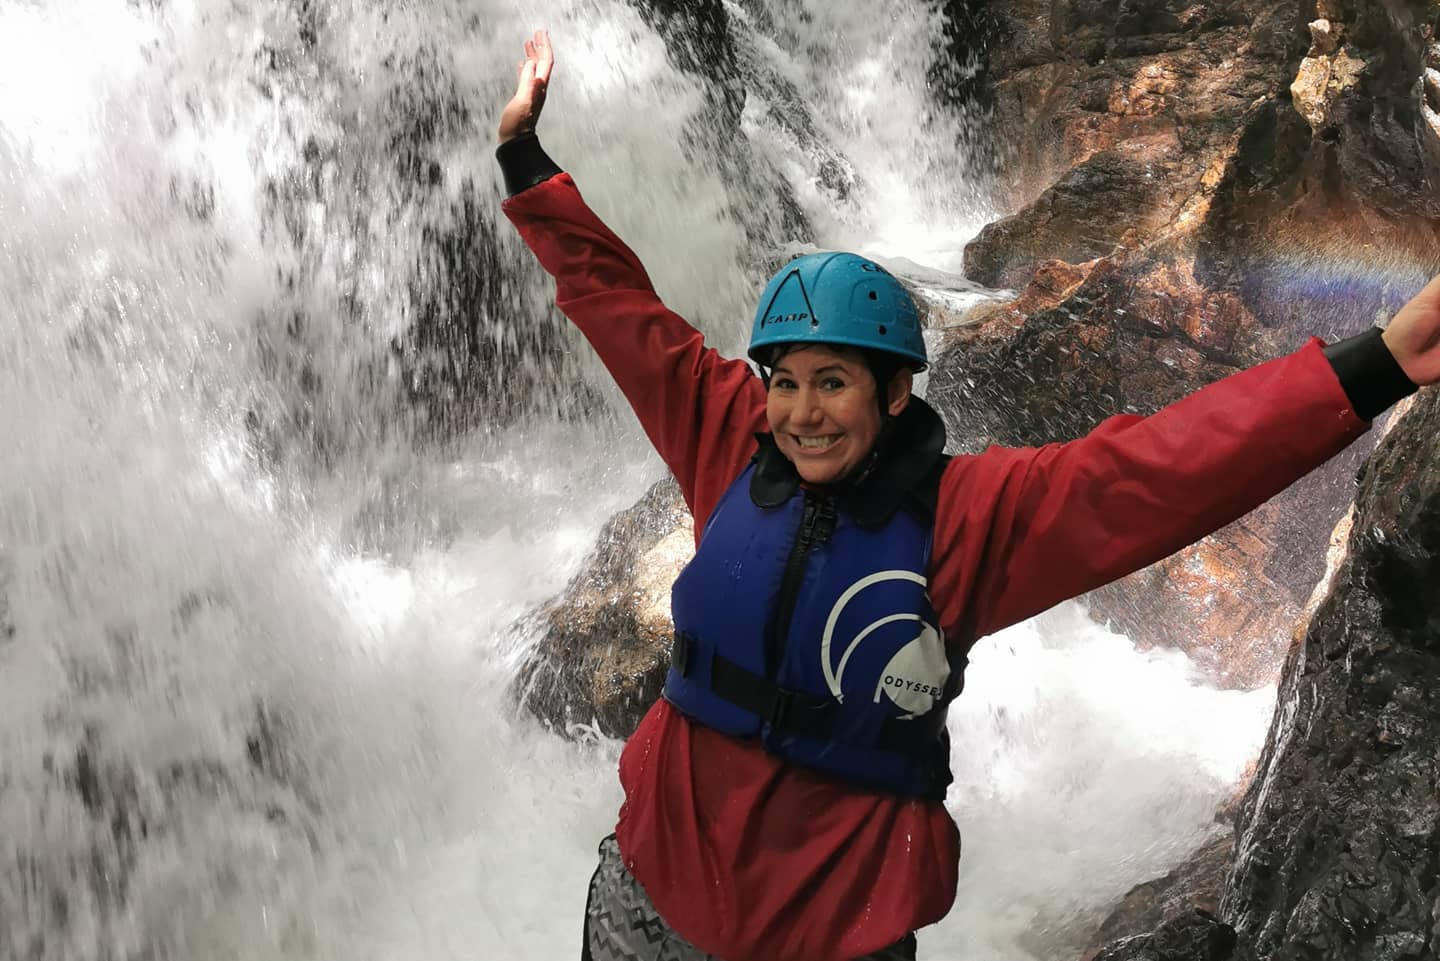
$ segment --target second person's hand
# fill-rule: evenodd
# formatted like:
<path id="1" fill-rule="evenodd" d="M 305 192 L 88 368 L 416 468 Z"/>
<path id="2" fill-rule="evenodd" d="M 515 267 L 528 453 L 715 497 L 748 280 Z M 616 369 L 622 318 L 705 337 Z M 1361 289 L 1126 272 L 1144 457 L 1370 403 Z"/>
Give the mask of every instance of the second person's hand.
<path id="1" fill-rule="evenodd" d="M 524 43 L 525 58 L 519 65 L 516 93 L 502 111 L 498 129 L 498 141 L 502 144 L 517 137 L 534 132 L 545 101 L 548 84 L 554 62 L 553 53 L 547 31 L 537 30 L 532 38 Z"/>

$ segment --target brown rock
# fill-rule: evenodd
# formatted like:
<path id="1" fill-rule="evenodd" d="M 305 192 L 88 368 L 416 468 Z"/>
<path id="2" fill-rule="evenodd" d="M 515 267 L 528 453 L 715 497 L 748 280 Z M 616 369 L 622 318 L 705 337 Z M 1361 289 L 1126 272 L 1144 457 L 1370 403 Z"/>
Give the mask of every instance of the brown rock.
<path id="1" fill-rule="evenodd" d="M 1440 201 L 1432 187 L 1440 173 L 1428 146 L 1436 135 L 1431 120 L 1437 99 L 1425 82 L 1434 44 L 1434 11 L 1431 5 L 1413 0 L 1395 0 L 1379 4 L 1336 3 L 1321 14 L 1342 44 L 1330 53 L 1329 46 L 1335 42 L 1313 32 L 1312 57 L 1328 60 L 1328 77 L 1322 90 L 1316 82 L 1321 69 L 1312 65 L 1305 68 L 1306 99 L 1302 107 L 1318 138 L 1311 152 L 1304 188 L 1315 202 L 1356 204 L 1397 222 L 1431 220 L 1440 215 Z"/>
<path id="2" fill-rule="evenodd" d="M 1319 130 L 1324 123 L 1328 112 L 1329 98 L 1327 94 L 1331 70 L 1331 60 L 1326 56 L 1312 56 L 1303 60 L 1295 80 L 1290 87 L 1293 104 L 1313 130 Z"/>
<path id="3" fill-rule="evenodd" d="M 1319 57 L 1334 53 L 1338 47 L 1340 34 L 1338 28 L 1326 19 L 1320 18 L 1310 22 L 1308 26 L 1312 41 L 1308 57 Z"/>
<path id="4" fill-rule="evenodd" d="M 1052 260 L 1039 265 L 1023 291 L 1014 299 L 1006 301 L 987 301 L 971 308 L 959 323 L 945 326 L 947 343 L 972 345 L 982 341 L 1006 342 L 1023 323 L 1028 315 L 1056 307 L 1065 301 L 1084 281 L 1096 262 L 1078 265 Z"/>
<path id="5" fill-rule="evenodd" d="M 1082 955 L 1080 961 L 1094 961 L 1105 945 L 1122 938 L 1132 937 L 1156 929 L 1169 919 L 1197 909 L 1212 915 L 1218 915 L 1226 878 L 1234 855 L 1235 839 L 1233 830 L 1229 830 L 1197 849 L 1186 861 L 1164 876 L 1138 885 L 1128 893 L 1092 937 L 1093 946 Z"/>
<path id="6" fill-rule="evenodd" d="M 1080 436 L 1114 413 L 1152 411 L 1202 385 L 1273 354 L 1277 347 L 1232 294 L 1207 291 L 1192 278 L 1189 266 L 1181 261 L 1146 262 L 1143 258 L 1117 254 L 1080 266 L 1046 264 L 1019 298 L 1009 304 L 989 308 L 984 325 L 949 332 L 936 350 L 927 395 L 951 425 L 952 444 L 971 451 L 989 444 L 1037 445 Z M 990 318 L 1007 318 L 1003 326 Z"/>
<path id="7" fill-rule="evenodd" d="M 1236 931 L 1208 912 L 1196 909 L 1189 911 L 1167 920 L 1153 931 L 1111 943 L 1094 955 L 1094 961 L 1252 961 L 1237 942 Z"/>
<path id="8" fill-rule="evenodd" d="M 1005 198 L 1018 207 L 1029 203 L 1079 163 L 1131 140 L 1157 137 L 1184 140 L 1184 153 L 1196 159 L 1196 143 L 1222 138 L 1255 100 L 1273 94 L 1290 75 L 1273 65 L 1283 59 L 1284 33 L 1276 29 L 1277 11 L 1262 3 L 1170 3 L 1144 0 L 1104 3 L 1093 0 L 1074 0 L 1057 4 L 1011 3 L 997 10 L 996 37 L 1004 42 L 989 61 L 995 93 L 995 130 L 1004 132 Z"/>
<path id="9" fill-rule="evenodd" d="M 965 272 L 969 278 L 994 287 L 1024 287 L 1038 263 L 1053 260 L 1077 263 L 1115 254 L 1119 249 L 1136 246 L 1168 224 L 1196 188 L 1203 169 L 1179 151 L 1180 144 L 1172 132 L 1163 132 L 1127 141 L 1124 146 L 1091 154 L 1018 214 L 987 225 L 965 251 Z"/>
<path id="10" fill-rule="evenodd" d="M 660 693 L 668 666 L 672 626 L 669 603 L 671 585 L 694 552 L 693 524 L 676 484 L 667 476 L 632 507 L 612 518 L 601 532 L 597 547 L 564 591 L 530 618 L 523 630 L 539 634 L 536 647 L 516 680 L 521 703 L 542 719 L 565 732 L 573 725 L 595 725 L 611 736 L 627 737 Z"/>
<path id="11" fill-rule="evenodd" d="M 1292 591 L 1267 577 L 1264 571 L 1286 519 L 1285 506 L 1271 502 L 1217 534 L 1162 561 L 1089 595 L 1090 612 L 1133 638 L 1142 650 L 1155 646 L 1184 651 L 1209 683 L 1220 688 L 1252 690 L 1274 682 L 1289 651 L 1289 632 L 1302 607 Z"/>

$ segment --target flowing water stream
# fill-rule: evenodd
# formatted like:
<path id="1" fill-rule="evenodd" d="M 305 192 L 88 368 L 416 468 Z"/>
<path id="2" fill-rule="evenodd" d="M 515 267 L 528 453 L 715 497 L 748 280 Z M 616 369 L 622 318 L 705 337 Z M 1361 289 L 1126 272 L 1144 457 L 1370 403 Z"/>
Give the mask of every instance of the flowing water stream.
<path id="1" fill-rule="evenodd" d="M 936 302 L 980 295 L 958 279 L 962 245 L 993 213 L 965 170 L 970 126 L 928 103 L 922 82 L 939 40 L 932 4 L 805 0 L 744 0 L 729 7 L 748 96 L 742 106 L 673 67 L 664 41 L 627 3 L 594 0 L 366 2 L 362 0 L 0 0 L 0 959 L 573 959 L 586 880 L 618 805 L 617 743 L 598 730 L 564 742 L 515 712 L 505 689 L 528 642 L 512 625 L 566 584 L 609 514 L 630 504 L 663 469 L 598 366 L 548 306 L 549 288 L 499 214 L 492 123 L 511 88 L 519 41 L 538 25 L 552 30 L 560 60 L 543 128 L 549 149 L 648 265 L 662 294 L 724 349 L 738 349 L 766 266 L 800 243 L 861 249 L 927 285 Z M 1213 813 L 1262 739 L 1274 692 L 1224 693 L 1197 686 L 1183 656 L 1138 652 L 1069 605 L 981 644 L 953 722 L 957 779 L 948 801 L 967 839 L 959 902 L 949 919 L 922 936 L 922 958 L 1067 961 L 1119 894 L 1170 867 L 1213 830 Z"/>

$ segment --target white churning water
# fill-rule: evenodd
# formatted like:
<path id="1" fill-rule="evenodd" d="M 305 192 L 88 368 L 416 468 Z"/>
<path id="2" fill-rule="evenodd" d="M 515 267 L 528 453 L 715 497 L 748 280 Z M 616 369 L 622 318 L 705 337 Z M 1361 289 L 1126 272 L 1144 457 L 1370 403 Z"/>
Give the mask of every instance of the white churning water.
<path id="1" fill-rule="evenodd" d="M 586 880 L 619 801 L 613 740 L 562 741 L 514 714 L 505 688 L 524 649 L 516 619 L 563 587 L 610 513 L 633 502 L 662 469 L 595 363 L 544 307 L 548 287 L 497 213 L 492 121 L 510 89 L 519 41 L 538 25 L 552 29 L 561 59 L 545 124 L 547 145 L 648 264 L 665 296 L 729 350 L 742 343 L 756 286 L 785 236 L 765 230 L 775 189 L 793 195 L 817 245 L 857 247 L 955 294 L 961 246 L 991 215 L 963 176 L 965 127 L 926 106 L 922 81 L 939 32 L 932 6 L 807 1 L 731 5 L 752 95 L 737 120 L 747 137 L 726 166 L 702 149 L 715 121 L 699 83 L 668 67 L 663 42 L 622 2 L 279 0 L 0 1 L 0 893 L 0 959 L 573 959 Z M 950 801 L 967 839 L 961 898 L 952 917 L 922 940 L 923 958 L 1063 959 L 1116 895 L 1170 866 L 1211 829 L 1210 818 L 1260 739 L 1271 694 L 1231 695 L 1195 686 L 1183 658 L 1137 652 L 1067 607 L 982 644 L 954 724 L 958 781 Z M 477 376 L 425 335 L 440 304 L 488 336 Z M 528 348 L 548 329 L 552 360 Z"/>

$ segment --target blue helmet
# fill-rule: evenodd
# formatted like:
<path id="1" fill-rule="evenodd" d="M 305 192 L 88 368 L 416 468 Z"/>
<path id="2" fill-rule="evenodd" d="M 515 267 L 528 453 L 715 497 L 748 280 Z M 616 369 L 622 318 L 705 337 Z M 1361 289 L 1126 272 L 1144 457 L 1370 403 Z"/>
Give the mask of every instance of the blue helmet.
<path id="1" fill-rule="evenodd" d="M 748 352 L 751 359 L 764 364 L 768 347 L 781 344 L 816 344 L 843 345 L 898 355 L 914 372 L 924 370 L 928 362 L 915 302 L 897 279 L 878 264 L 852 253 L 830 252 L 803 255 L 782 268 L 769 282 L 762 293 L 754 321 Z"/>

